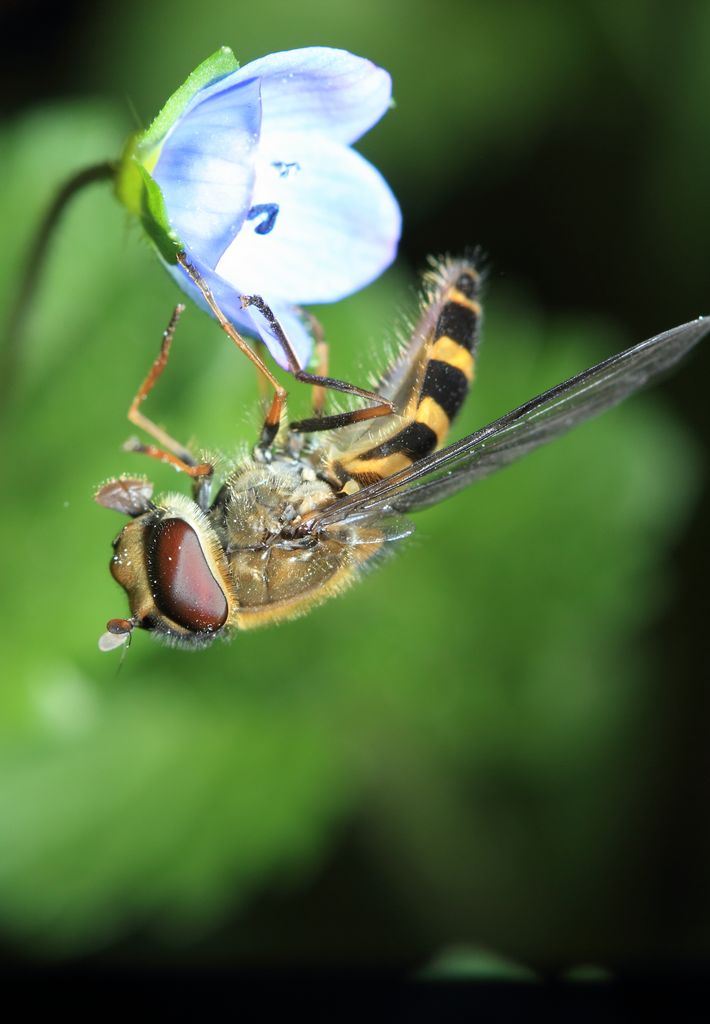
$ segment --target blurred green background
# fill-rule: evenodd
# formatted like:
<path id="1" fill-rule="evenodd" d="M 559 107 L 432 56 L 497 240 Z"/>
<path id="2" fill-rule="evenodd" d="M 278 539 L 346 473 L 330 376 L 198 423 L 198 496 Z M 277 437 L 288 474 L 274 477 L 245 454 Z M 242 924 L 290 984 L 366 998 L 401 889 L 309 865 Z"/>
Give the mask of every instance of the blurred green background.
<path id="1" fill-rule="evenodd" d="M 707 350 L 662 386 L 417 519 L 417 534 L 378 572 L 307 618 L 195 654 L 164 649 L 138 634 L 124 663 L 95 649 L 106 619 L 125 614 L 125 597 L 107 573 L 111 541 L 123 521 L 92 502 L 94 486 L 113 474 L 148 472 L 160 491 L 184 486 L 171 470 L 122 452 L 128 405 L 153 356 L 177 293 L 106 188 L 98 185 L 75 202 L 57 236 L 45 278 L 33 298 L 9 406 L 3 410 L 2 681 L 0 688 L 0 942 L 6 960 L 298 967 L 368 965 L 441 976 L 563 972 L 589 963 L 611 973 L 645 964 L 702 964 L 708 955 L 707 680 Z M 710 6 L 702 2 L 661 3 L 437 1 L 275 2 L 66 3 L 51 13 L 28 1 L 4 5 L 0 212 L 5 254 L 0 300 L 7 311 L 33 227 L 59 182 L 85 163 L 116 156 L 128 131 L 150 119 L 191 68 L 224 43 L 244 62 L 267 52 L 311 44 L 342 46 L 379 62 L 393 74 L 397 106 L 358 147 L 384 172 L 402 203 L 405 229 L 399 262 L 381 281 L 340 305 L 318 309 L 332 344 L 332 372 L 361 382 L 403 313 L 413 312 L 416 281 L 428 255 L 481 244 L 489 265 L 484 338 L 477 385 L 456 433 L 464 434 L 587 364 L 710 308 L 708 289 Z M 254 439 L 259 416 L 254 375 L 206 317 L 191 309 L 181 323 L 169 371 L 152 397 L 150 413 L 179 437 L 231 457 Z M 309 397 L 293 388 L 294 414 Z"/>

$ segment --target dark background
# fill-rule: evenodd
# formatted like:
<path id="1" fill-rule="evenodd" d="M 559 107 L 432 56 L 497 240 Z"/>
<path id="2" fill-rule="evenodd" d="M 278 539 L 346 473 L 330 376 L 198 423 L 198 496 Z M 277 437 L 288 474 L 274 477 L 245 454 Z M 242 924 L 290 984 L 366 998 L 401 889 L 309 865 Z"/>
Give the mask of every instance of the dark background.
<path id="1" fill-rule="evenodd" d="M 545 454 L 422 519 L 415 548 L 351 595 L 302 622 L 196 656 L 162 651 L 139 636 L 119 677 L 93 649 L 93 637 L 123 601 L 100 568 L 116 525 L 90 504 L 90 483 L 126 469 L 121 416 L 152 354 L 173 291 L 107 195 L 78 200 L 32 312 L 10 426 L 14 510 L 7 513 L 9 621 L 20 620 L 7 661 L 16 686 L 5 724 L 0 809 L 10 850 L 0 860 L 0 919 L 8 957 L 140 963 L 426 966 L 461 974 L 570 970 L 585 963 L 612 974 L 641 965 L 703 966 L 708 955 L 707 692 L 708 353 L 701 351 L 660 390 Z M 360 367 L 395 311 L 411 308 L 411 288 L 428 255 L 480 243 L 488 257 L 488 399 L 484 360 L 466 430 L 606 354 L 709 310 L 708 290 L 708 132 L 710 9 L 703 3 L 654 4 L 437 2 L 327 5 L 307 0 L 295 8 L 210 4 L 4 5 L 0 70 L 6 178 L 6 253 L 20 253 L 55 182 L 131 130 L 130 104 L 144 123 L 200 59 L 225 42 L 243 62 L 268 51 L 318 43 L 364 53 L 392 72 L 397 107 L 360 147 L 386 175 L 401 202 L 405 224 L 398 269 L 340 311 L 321 311 L 341 365 Z M 181 774 L 160 763 L 154 801 L 106 796 L 136 746 L 182 714 L 171 754 L 182 771 L 218 749 L 211 725 L 191 735 L 192 701 L 240 724 L 202 792 L 226 791 L 214 806 L 180 804 Z M 219 347 L 196 341 L 155 415 L 215 446 L 249 438 L 243 419 L 206 414 L 228 399 L 203 382 L 201 400 L 191 401 L 190 382 Z M 240 770 L 271 778 L 257 802 L 229 818 L 228 797 L 245 784 Z M 163 812 L 174 841 L 150 858 L 141 854 L 146 822 Z M 275 818 L 242 866 L 240 829 L 270 816 Z M 290 794 L 279 777 L 282 770 L 314 778 Z M 50 503 L 65 487 L 72 525 Z M 136 757 L 136 794 L 154 784 Z M 208 381 L 234 366 L 222 351 Z M 15 254 L 4 294 L 9 305 L 19 258 Z M 244 727 L 243 763 L 230 761 Z M 102 767 L 102 753 L 113 741 L 115 761 Z M 196 314 L 186 336 L 207 330 Z M 47 586 L 65 604 L 46 607 Z M 176 863 L 196 863 L 181 881 Z M 279 828 L 281 803 L 294 820 Z M 243 370 L 245 405 L 253 382 Z"/>

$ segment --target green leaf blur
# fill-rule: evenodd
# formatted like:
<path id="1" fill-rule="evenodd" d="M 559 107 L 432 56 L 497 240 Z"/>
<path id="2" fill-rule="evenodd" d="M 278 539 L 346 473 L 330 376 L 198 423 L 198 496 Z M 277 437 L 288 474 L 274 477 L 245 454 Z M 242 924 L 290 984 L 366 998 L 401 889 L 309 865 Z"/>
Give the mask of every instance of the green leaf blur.
<path id="1" fill-rule="evenodd" d="M 698 451 L 660 393 L 641 397 L 416 519 L 417 531 L 395 556 L 351 591 L 303 619 L 194 654 L 162 648 L 138 634 L 124 662 L 95 649 L 107 618 L 126 614 L 125 596 L 108 575 L 110 543 L 122 520 L 91 501 L 98 483 L 121 472 L 147 473 L 160 491 L 189 489 L 171 470 L 120 450 L 131 429 L 124 414 L 155 353 L 177 293 L 106 187 L 79 198 L 57 234 L 46 276 L 32 303 L 10 406 L 2 414 L 4 475 L 2 573 L 3 684 L 0 688 L 0 931 L 27 954 L 69 956 L 112 947 L 140 933 L 157 949 L 185 950 L 237 922 L 220 953 L 236 962 L 412 956 L 461 947 L 475 953 L 443 960 L 431 976 L 511 974 L 519 964 L 599 962 L 615 957 L 612 902 L 641 860 L 633 821 L 654 791 L 643 782 L 662 707 L 644 635 L 676 597 L 669 555 L 692 512 L 700 473 Z M 119 23 L 94 22 L 105 98 L 53 104 L 7 123 L 0 137 L 0 214 L 15 269 L 0 277 L 1 306 L 11 302 L 32 227 L 56 186 L 71 170 L 117 154 L 132 124 L 111 97 L 129 91 L 138 110 L 153 110 L 203 54 L 228 43 L 242 63 L 269 50 L 323 42 L 368 55 L 393 72 L 397 105 L 363 147 L 396 185 L 407 223 L 420 225 L 447 191 L 475 203 L 460 168 L 478 166 L 483 188 L 496 160 L 511 166 L 582 99 L 604 38 L 640 89 L 649 88 L 651 61 L 631 23 L 600 5 L 514 4 L 515 32 L 506 5 L 442 3 L 260 5 L 258 24 L 246 25 L 229 6 L 172 3 L 123 4 Z M 591 363 L 640 339 L 602 309 L 549 311 L 524 279 L 496 263 L 487 285 L 485 330 L 475 389 L 455 433 L 462 435 Z M 151 415 L 183 441 L 195 439 L 224 466 L 255 439 L 260 413 L 253 371 L 205 316 L 190 308 L 178 328 L 170 367 L 150 399 Z M 403 263 L 362 294 L 318 312 L 331 339 L 331 371 L 364 384 L 400 314 L 413 312 L 413 271 Z M 324 926 L 291 921 L 280 934 L 278 907 L 303 904 L 347 847 L 365 867 L 346 875 L 330 912 L 350 934 L 328 951 Z M 409 944 L 356 932 L 362 920 L 343 894 L 354 877 L 375 880 L 387 917 L 408 921 L 417 937 Z M 661 125 L 689 153 L 698 93 L 710 91 L 707 64 L 683 68 L 694 89 L 669 93 Z M 640 200 L 653 218 L 654 182 L 670 176 L 661 149 L 645 166 Z M 682 229 L 660 209 L 652 231 L 669 246 Z M 294 384 L 291 410 L 306 412 L 308 393 Z M 706 147 L 686 188 L 698 195 Z M 701 14 L 685 21 L 688 37 L 701 29 Z M 401 39 L 402 20 L 416 29 L 406 46 Z M 699 313 L 700 292 L 682 320 Z M 496 238 L 468 237 L 493 250 Z M 580 918 L 597 938 L 581 938 Z M 673 324 L 659 313 L 657 331 Z"/>

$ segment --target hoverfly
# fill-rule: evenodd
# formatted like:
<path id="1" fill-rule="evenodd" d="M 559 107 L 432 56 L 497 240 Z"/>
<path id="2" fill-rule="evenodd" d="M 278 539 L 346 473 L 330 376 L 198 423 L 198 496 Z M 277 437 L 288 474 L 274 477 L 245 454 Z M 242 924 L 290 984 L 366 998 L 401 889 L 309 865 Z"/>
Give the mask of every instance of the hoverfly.
<path id="1" fill-rule="evenodd" d="M 145 629 L 168 643 L 197 648 L 234 632 L 298 616 L 349 586 L 395 542 L 413 531 L 404 515 L 437 503 L 617 403 L 673 366 L 710 330 L 710 319 L 701 318 L 655 336 L 570 378 L 462 439 L 441 449 L 452 421 L 465 400 L 474 375 L 481 314 L 478 271 L 473 261 L 446 259 L 426 275 L 421 314 L 408 342 L 380 379 L 375 394 L 317 375 L 303 375 L 315 383 L 381 400 L 379 406 L 323 417 L 321 386 L 315 389 L 316 416 L 293 425 L 273 442 L 282 408 L 275 397 L 254 453 L 232 467 L 211 499 L 212 465 L 200 462 L 137 410 L 164 368 L 180 306 L 165 333 L 161 352 L 132 404 L 128 418 L 150 432 L 161 448 L 132 440 L 129 447 L 170 463 L 193 478 L 193 499 L 174 493 L 152 500 L 152 484 L 143 477 L 123 477 L 106 482 L 95 495 L 99 503 L 131 517 L 114 542 L 110 571 L 129 596 L 130 618 L 110 620 L 98 646 L 105 651 L 126 642 L 135 628 Z M 257 305 L 278 335 L 280 328 L 261 299 L 247 296 L 243 302 Z M 211 297 L 204 284 L 198 281 L 209 304 Z"/>

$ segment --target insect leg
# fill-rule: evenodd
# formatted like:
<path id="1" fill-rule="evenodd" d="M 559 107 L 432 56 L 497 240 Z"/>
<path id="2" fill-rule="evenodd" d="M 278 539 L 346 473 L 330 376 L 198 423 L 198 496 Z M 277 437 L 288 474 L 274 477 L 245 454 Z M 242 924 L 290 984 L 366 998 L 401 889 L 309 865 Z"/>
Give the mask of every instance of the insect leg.
<path id="1" fill-rule="evenodd" d="M 186 271 L 199 290 L 221 327 L 228 336 L 256 367 L 259 372 L 273 388 L 274 393 L 270 408 L 265 418 L 257 448 L 263 451 L 269 449 L 278 431 L 288 392 L 282 387 L 261 358 L 251 349 L 218 306 L 207 284 L 200 273 L 190 262 L 184 251 L 177 254 L 177 260 Z"/>
<path id="2" fill-rule="evenodd" d="M 311 384 L 319 388 L 335 390 L 346 394 L 355 395 L 377 403 L 377 405 L 327 417 L 317 415 L 312 418 L 291 423 L 289 429 L 296 432 L 311 432 L 331 429 L 360 421 L 394 413 L 394 404 L 374 392 L 361 388 L 344 381 L 324 375 L 310 373 L 300 367 L 295 353 L 282 327 L 270 308 L 259 295 L 244 296 L 242 299 L 242 307 L 254 306 L 265 318 L 285 354 L 288 364 L 288 369 L 298 381 Z"/>
<path id="3" fill-rule="evenodd" d="M 260 370 L 256 367 L 257 386 L 259 395 L 259 400 L 264 407 L 269 399 L 270 387 L 268 380 L 263 375 Z M 255 354 L 264 362 L 267 351 L 265 343 L 259 338 L 253 339 Z"/>
<path id="4" fill-rule="evenodd" d="M 130 438 L 124 447 L 130 451 L 137 452 L 167 463 L 192 477 L 196 496 L 207 501 L 207 492 L 214 467 L 209 463 L 197 463 L 191 453 L 140 411 L 140 405 L 145 400 L 164 370 L 167 363 L 171 346 L 178 320 L 185 307 L 180 303 L 175 308 L 167 327 L 163 333 L 160 351 L 134 398 L 127 415 L 130 422 L 144 430 L 156 440 L 162 447 L 144 444 L 137 438 Z"/>

